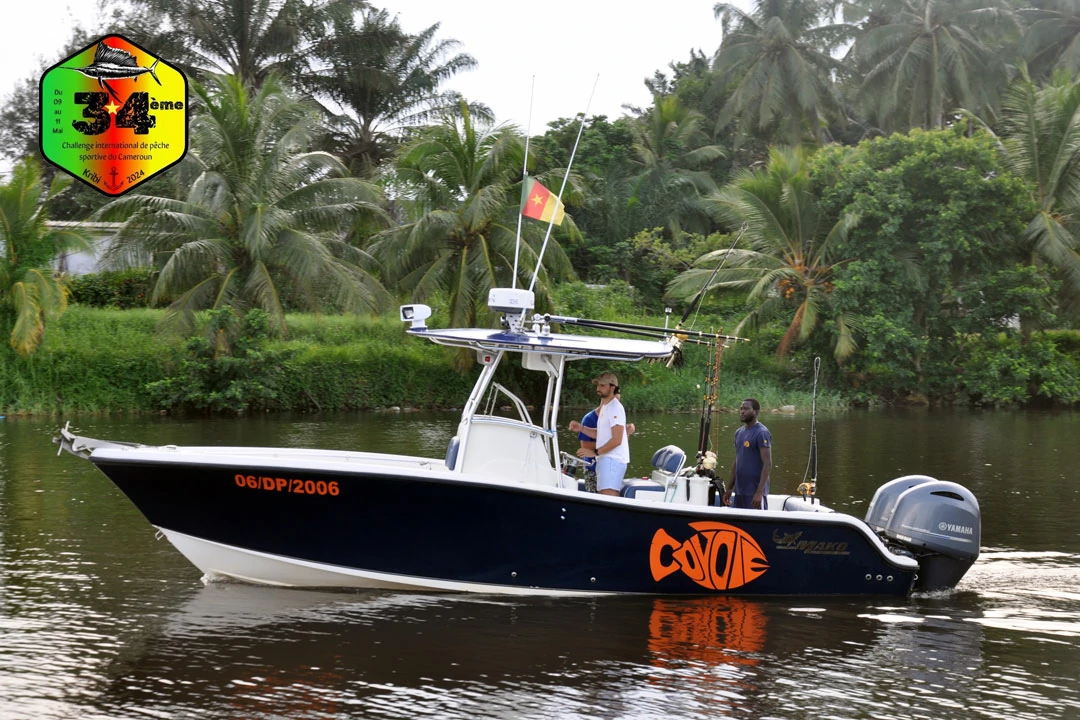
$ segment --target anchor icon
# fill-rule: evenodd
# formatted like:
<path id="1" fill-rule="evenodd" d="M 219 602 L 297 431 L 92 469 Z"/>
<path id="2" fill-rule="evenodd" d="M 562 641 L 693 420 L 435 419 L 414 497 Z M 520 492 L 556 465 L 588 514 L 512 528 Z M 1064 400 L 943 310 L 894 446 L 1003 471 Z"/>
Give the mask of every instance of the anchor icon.
<path id="1" fill-rule="evenodd" d="M 112 182 L 106 181 L 103 184 L 112 192 L 116 192 L 124 184 L 123 181 L 117 182 L 116 179 L 119 173 L 114 165 L 111 169 L 109 174 L 112 179 Z"/>

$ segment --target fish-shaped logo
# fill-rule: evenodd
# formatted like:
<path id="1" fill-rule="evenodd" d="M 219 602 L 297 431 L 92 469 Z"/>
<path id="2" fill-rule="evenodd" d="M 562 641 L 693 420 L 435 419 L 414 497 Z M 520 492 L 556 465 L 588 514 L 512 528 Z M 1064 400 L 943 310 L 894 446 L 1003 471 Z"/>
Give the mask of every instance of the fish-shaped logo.
<path id="1" fill-rule="evenodd" d="M 680 570 L 693 581 L 710 590 L 731 590 L 751 582 L 767 571 L 769 566 L 763 550 L 751 536 L 739 528 L 723 523 L 702 521 L 688 524 L 697 533 L 681 543 L 662 528 L 653 535 L 650 551 L 650 567 L 654 581 L 658 581 Z"/>
<path id="2" fill-rule="evenodd" d="M 161 83 L 155 72 L 159 60 L 155 59 L 150 67 L 139 66 L 134 55 L 123 49 L 110 46 L 103 41 L 97 45 L 93 62 L 89 66 L 69 68 L 90 77 L 98 80 L 100 86 L 106 89 L 119 103 L 120 99 L 108 84 L 106 80 L 133 79 L 137 80 L 140 75 L 149 73 L 160 86 Z"/>

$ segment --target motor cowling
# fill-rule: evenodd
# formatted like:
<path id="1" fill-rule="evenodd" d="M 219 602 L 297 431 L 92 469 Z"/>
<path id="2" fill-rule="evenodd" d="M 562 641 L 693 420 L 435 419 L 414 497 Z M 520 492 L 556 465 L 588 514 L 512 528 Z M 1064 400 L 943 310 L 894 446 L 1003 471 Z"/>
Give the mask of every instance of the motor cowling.
<path id="1" fill-rule="evenodd" d="M 938 482 L 935 478 L 924 475 L 909 475 L 892 480 L 878 488 L 871 501 L 864 521 L 878 533 L 882 533 L 889 523 L 896 508 L 897 502 L 900 496 L 912 487 L 929 482 Z"/>
<path id="2" fill-rule="evenodd" d="M 920 571 L 915 590 L 934 590 L 954 587 L 978 557 L 981 537 L 981 518 L 977 500 L 971 492 L 957 483 L 936 480 L 927 476 L 906 476 L 880 487 L 868 510 L 866 522 L 885 539 L 911 551 L 920 563 Z"/>

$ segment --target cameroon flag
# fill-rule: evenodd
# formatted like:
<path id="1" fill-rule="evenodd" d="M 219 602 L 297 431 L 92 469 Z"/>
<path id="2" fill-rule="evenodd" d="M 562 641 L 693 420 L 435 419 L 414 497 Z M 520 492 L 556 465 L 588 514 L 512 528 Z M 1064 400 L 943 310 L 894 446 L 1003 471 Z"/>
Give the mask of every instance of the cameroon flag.
<path id="1" fill-rule="evenodd" d="M 556 225 L 560 225 L 564 217 L 564 204 L 544 186 L 531 177 L 525 177 L 523 185 L 523 200 L 522 215 L 547 222 L 552 222 Z"/>

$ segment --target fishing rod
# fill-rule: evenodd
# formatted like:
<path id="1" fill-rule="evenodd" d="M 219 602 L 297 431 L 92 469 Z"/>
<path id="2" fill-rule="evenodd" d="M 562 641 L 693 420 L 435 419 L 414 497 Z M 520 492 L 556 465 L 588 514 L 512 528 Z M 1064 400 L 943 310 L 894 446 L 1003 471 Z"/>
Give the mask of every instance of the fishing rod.
<path id="1" fill-rule="evenodd" d="M 724 344 L 718 340 L 715 344 L 714 353 L 707 363 L 705 382 L 705 391 L 702 397 L 702 405 L 699 429 L 699 441 L 695 474 L 708 480 L 708 505 L 712 505 L 718 492 L 723 492 L 723 480 L 718 483 L 716 474 L 717 458 L 716 453 L 709 450 L 711 430 L 711 420 L 714 413 L 718 392 L 722 352 Z"/>
<path id="2" fill-rule="evenodd" d="M 807 468 L 804 474 L 803 482 L 799 485 L 798 490 L 804 500 L 809 500 L 812 504 L 815 500 L 818 471 L 818 454 L 816 428 L 816 405 L 819 373 L 821 362 L 820 355 L 814 360 L 814 379 L 812 409 L 810 441 L 810 451 Z"/>
<path id="3" fill-rule="evenodd" d="M 544 315 L 544 320 L 552 324 L 571 325 L 599 330 L 603 330 L 658 337 L 666 337 L 674 335 L 681 342 L 688 342 L 696 344 L 712 344 L 714 340 L 741 342 L 747 342 L 748 338 L 698 331 L 676 330 L 646 325 L 554 315 Z"/>
<path id="4" fill-rule="evenodd" d="M 701 288 L 691 301 L 679 322 L 675 325 L 677 330 L 681 330 L 684 323 L 696 306 L 700 307 L 700 303 L 712 282 L 723 267 L 738 241 L 748 228 L 748 223 L 744 222 L 741 226 L 738 233 L 725 253 L 721 261 Z"/>
<path id="5" fill-rule="evenodd" d="M 699 434 L 698 459 L 700 464 L 709 449 L 709 437 L 711 433 L 711 419 L 714 412 L 717 398 L 717 388 L 719 381 L 721 356 L 724 345 L 718 341 L 715 345 L 714 355 L 707 367 L 705 391 L 703 395 L 701 422 L 699 428 Z"/>
<path id="6" fill-rule="evenodd" d="M 673 351 L 667 362 L 667 367 L 672 367 L 681 357 L 682 336 L 689 331 L 683 329 L 683 324 L 696 307 L 700 309 L 700 303 L 716 276 L 723 267 L 735 246 L 748 227 L 748 223 L 744 222 L 739 230 L 721 261 L 713 271 L 702 287 L 690 302 L 683 315 L 675 327 L 676 335 L 673 343 L 674 347 Z"/>

